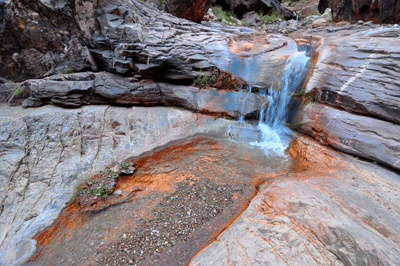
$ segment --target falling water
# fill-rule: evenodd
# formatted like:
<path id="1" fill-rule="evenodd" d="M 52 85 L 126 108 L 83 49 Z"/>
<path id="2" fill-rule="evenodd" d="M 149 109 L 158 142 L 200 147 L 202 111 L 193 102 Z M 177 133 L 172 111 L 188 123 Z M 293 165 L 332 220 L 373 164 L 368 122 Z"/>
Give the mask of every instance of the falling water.
<path id="1" fill-rule="evenodd" d="M 303 80 L 305 71 L 309 58 L 306 54 L 306 52 L 299 52 L 293 55 L 292 55 L 285 69 L 284 75 L 283 86 L 281 90 L 277 91 L 271 88 L 268 91 L 269 99 L 270 103 L 268 108 L 261 110 L 258 128 L 261 134 L 260 141 L 251 143 L 252 145 L 260 147 L 265 150 L 270 151 L 274 151 L 282 156 L 290 141 L 291 130 L 285 126 L 286 115 L 288 106 L 292 96 L 300 86 Z"/>

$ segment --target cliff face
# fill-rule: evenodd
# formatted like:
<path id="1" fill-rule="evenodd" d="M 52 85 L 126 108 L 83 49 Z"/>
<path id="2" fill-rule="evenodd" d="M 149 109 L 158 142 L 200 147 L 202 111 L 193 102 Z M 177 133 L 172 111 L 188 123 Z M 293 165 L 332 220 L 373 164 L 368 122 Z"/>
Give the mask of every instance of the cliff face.
<path id="1" fill-rule="evenodd" d="M 329 7 L 332 9 L 333 21 L 345 21 L 356 22 L 359 20 L 368 21 L 372 21 L 375 23 L 390 23 L 394 24 L 400 22 L 400 1 L 396 0 L 380 0 L 376 1 L 362 0 L 320 0 L 319 7 L 319 11 L 322 13 L 325 9 Z"/>

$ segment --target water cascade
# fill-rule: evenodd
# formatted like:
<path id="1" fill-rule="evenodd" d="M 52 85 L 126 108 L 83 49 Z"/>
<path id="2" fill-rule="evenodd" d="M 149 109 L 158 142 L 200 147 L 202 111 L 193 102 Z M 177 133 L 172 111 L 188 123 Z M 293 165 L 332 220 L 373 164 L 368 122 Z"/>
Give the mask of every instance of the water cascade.
<path id="1" fill-rule="evenodd" d="M 285 126 L 285 122 L 289 104 L 293 94 L 298 90 L 302 83 L 305 71 L 309 58 L 306 54 L 306 52 L 298 52 L 289 59 L 284 72 L 284 76 L 283 85 L 280 91 L 275 90 L 271 88 L 268 89 L 269 101 L 269 105 L 267 108 L 260 111 L 260 117 L 258 127 L 260 131 L 261 135 L 260 141 L 251 143 L 252 145 L 260 147 L 266 150 L 271 150 L 282 156 L 290 141 L 291 130 Z M 264 90 L 260 93 L 266 93 Z"/>
<path id="2" fill-rule="evenodd" d="M 300 87 L 308 70 L 309 55 L 308 51 L 309 45 L 300 45 L 290 38 L 273 35 L 264 36 L 248 35 L 230 39 L 226 42 L 210 45 L 209 50 L 217 51 L 212 59 L 217 66 L 242 78 L 248 82 L 249 86 L 247 93 L 249 95 L 253 93 L 259 94 L 265 103 L 259 107 L 260 118 L 258 122 L 245 120 L 254 117 L 254 113 L 248 116 L 242 113 L 239 118 L 239 126 L 233 125 L 229 127 L 229 136 L 234 140 L 247 143 L 261 148 L 268 153 L 283 155 L 290 142 L 291 130 L 285 126 L 288 108 L 292 96 Z M 248 104 L 248 96 L 244 95 L 238 99 L 238 106 L 244 107 Z"/>

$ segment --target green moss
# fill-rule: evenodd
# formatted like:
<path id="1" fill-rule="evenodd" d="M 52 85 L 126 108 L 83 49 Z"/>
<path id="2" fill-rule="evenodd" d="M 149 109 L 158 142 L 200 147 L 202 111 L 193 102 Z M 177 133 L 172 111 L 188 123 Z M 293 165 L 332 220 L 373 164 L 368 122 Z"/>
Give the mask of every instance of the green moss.
<path id="1" fill-rule="evenodd" d="M 65 71 L 65 74 L 70 74 L 74 73 L 74 70 L 73 70 L 69 68 L 68 67 Z"/>
<path id="2" fill-rule="evenodd" d="M 11 94 L 15 97 L 19 96 L 23 91 L 21 87 L 17 85 L 15 85 L 12 87 L 13 93 Z"/>

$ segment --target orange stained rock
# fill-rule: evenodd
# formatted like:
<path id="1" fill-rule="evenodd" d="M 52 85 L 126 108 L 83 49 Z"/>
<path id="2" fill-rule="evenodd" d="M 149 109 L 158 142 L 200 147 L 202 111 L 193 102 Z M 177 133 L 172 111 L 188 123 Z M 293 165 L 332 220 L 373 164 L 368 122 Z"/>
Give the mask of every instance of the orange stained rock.
<path id="1" fill-rule="evenodd" d="M 63 235 L 61 239 L 65 238 L 71 235 L 74 229 L 80 227 L 87 217 L 86 213 L 81 212 L 82 206 L 80 206 L 78 201 L 74 201 L 67 206 L 61 213 L 51 227 L 44 231 L 38 234 L 35 238 L 39 252 L 38 252 L 30 259 L 33 261 L 44 251 L 45 247 L 53 241 L 60 233 Z M 58 239 L 60 240 L 59 236 Z"/>
<path id="2" fill-rule="evenodd" d="M 305 143 L 303 139 L 298 138 L 293 141 L 291 146 L 287 151 L 293 159 L 293 165 L 291 170 L 296 173 L 302 173 L 304 177 L 314 176 L 314 177 L 327 172 L 332 172 L 342 167 L 344 162 L 333 156 L 329 154 L 329 148 L 323 147 L 314 143 Z"/>
<path id="3" fill-rule="evenodd" d="M 229 49 L 232 53 L 241 54 L 259 53 L 260 52 L 269 48 L 269 42 L 266 40 L 265 35 L 245 35 L 241 36 L 236 36 L 232 38 L 228 41 L 228 45 Z"/>

